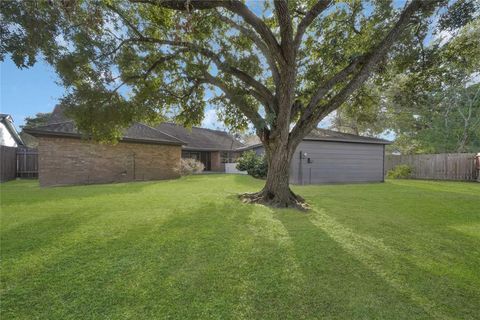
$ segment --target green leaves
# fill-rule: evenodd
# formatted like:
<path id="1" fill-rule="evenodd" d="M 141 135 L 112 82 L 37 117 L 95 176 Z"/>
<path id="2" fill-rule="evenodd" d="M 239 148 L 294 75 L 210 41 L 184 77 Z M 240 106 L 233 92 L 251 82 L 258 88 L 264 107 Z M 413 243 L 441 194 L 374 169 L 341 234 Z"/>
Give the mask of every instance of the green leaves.
<path id="1" fill-rule="evenodd" d="M 2 16 L 0 58 L 11 57 L 19 67 L 29 67 L 40 57 L 55 66 L 62 83 L 67 89 L 63 103 L 68 105 L 72 115 L 86 135 L 101 140 L 116 140 L 121 130 L 133 121 L 156 121 L 167 117 L 188 126 L 201 123 L 206 103 L 205 94 L 215 96 L 208 101 L 217 107 L 222 120 L 233 130 L 245 130 L 250 122 L 261 132 L 276 128 L 276 121 L 282 121 L 283 130 L 300 118 L 306 107 L 292 109 L 295 101 L 301 101 L 303 106 L 308 105 L 318 88 L 336 77 L 340 71 L 360 57 L 372 56 L 377 46 L 396 22 L 401 12 L 401 8 L 394 8 L 390 1 L 335 1 L 316 17 L 311 11 L 318 1 L 289 1 L 287 10 L 279 15 L 272 2 L 248 3 L 233 1 L 187 1 L 138 2 L 126 0 L 72 1 L 4 1 L 0 3 Z M 417 21 L 407 29 L 395 51 L 383 60 L 396 62 L 397 70 L 412 65 L 416 56 L 403 53 L 419 49 L 428 29 L 428 23 L 419 24 L 430 13 L 425 11 L 415 15 Z M 317 110 L 307 110 L 312 114 L 326 106 L 354 77 L 353 71 L 357 72 L 361 66 L 360 62 L 351 73 L 334 82 L 314 105 Z M 293 34 L 309 12 L 315 16 L 308 27 L 297 51 L 295 39 L 283 39 L 281 33 L 280 21 L 293 27 Z M 457 46 L 470 50 L 472 58 L 477 47 L 475 42 L 466 40 Z M 370 72 L 383 73 L 377 66 L 385 66 L 384 61 L 379 61 Z M 361 121 L 373 121 L 374 117 L 368 116 Z M 375 109 L 365 107 L 372 116 Z M 412 45 L 414 35 L 418 40 Z M 452 53 L 452 60 L 458 58 Z"/>
<path id="2" fill-rule="evenodd" d="M 237 164 L 236 168 L 241 171 L 247 171 L 248 174 L 256 178 L 265 178 L 267 175 L 268 167 L 266 159 L 264 155 L 257 155 L 255 151 L 251 150 L 243 153 L 242 156 L 237 159 Z"/>
<path id="3" fill-rule="evenodd" d="M 439 30 L 453 31 L 463 27 L 470 22 L 476 17 L 478 17 L 479 3 L 475 0 L 463 0 L 454 2 L 450 5 L 447 11 L 440 17 L 439 22 Z"/>
<path id="4" fill-rule="evenodd" d="M 381 77 L 373 78 L 381 81 L 370 82 L 351 99 L 346 102 L 338 112 L 333 125 L 338 129 L 365 134 L 377 134 L 389 130 L 395 132 L 396 138 L 393 147 L 397 151 L 408 153 L 475 152 L 480 146 L 480 94 L 478 81 L 472 81 L 478 73 L 480 62 L 480 22 L 476 20 L 466 24 L 461 29 L 452 31 L 455 36 L 447 40 L 440 38 L 429 46 L 410 51 L 389 65 Z M 411 60 L 422 61 L 415 65 Z"/>

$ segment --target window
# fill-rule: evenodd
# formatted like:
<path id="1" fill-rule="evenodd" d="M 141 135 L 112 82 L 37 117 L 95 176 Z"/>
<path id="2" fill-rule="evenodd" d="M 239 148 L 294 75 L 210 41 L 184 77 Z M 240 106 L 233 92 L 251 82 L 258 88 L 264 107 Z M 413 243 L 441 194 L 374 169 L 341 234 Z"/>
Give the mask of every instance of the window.
<path id="1" fill-rule="evenodd" d="M 200 160 L 200 154 L 197 152 L 182 151 L 182 158 L 191 158 L 196 160 Z"/>
<path id="2" fill-rule="evenodd" d="M 233 163 L 236 161 L 237 155 L 235 152 L 222 151 L 220 154 L 220 157 L 221 163 Z"/>

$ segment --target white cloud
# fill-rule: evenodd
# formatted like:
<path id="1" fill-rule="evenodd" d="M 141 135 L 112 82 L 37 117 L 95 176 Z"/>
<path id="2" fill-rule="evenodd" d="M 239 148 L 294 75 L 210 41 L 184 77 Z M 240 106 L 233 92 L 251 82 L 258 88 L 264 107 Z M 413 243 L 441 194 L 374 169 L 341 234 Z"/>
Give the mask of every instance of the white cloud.
<path id="1" fill-rule="evenodd" d="M 468 86 L 473 85 L 479 83 L 480 83 L 480 72 L 474 72 L 476 73 L 472 74 L 470 79 L 467 83 L 466 85 Z"/>
<path id="2" fill-rule="evenodd" d="M 225 126 L 223 124 L 218 118 L 215 109 L 209 109 L 205 111 L 204 118 L 201 124 L 202 127 L 213 129 L 225 130 Z"/>
<path id="3" fill-rule="evenodd" d="M 449 42 L 452 38 L 454 35 L 454 33 L 450 31 L 446 30 L 442 30 L 435 38 L 440 40 L 440 46 L 442 46 Z"/>
<path id="4" fill-rule="evenodd" d="M 320 122 L 318 126 L 320 128 L 327 128 L 331 127 L 332 124 L 336 114 L 336 111 L 333 111 L 326 117 L 321 121 Z"/>

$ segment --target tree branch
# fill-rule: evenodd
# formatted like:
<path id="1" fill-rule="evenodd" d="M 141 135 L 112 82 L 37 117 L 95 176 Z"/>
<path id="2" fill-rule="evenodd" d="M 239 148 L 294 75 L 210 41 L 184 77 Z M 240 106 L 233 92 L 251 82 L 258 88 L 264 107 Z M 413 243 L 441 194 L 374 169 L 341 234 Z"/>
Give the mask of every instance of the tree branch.
<path id="1" fill-rule="evenodd" d="M 398 20 L 382 41 L 365 55 L 362 60 L 362 64 L 360 69 L 346 85 L 327 103 L 319 108 L 317 105 L 314 111 L 310 109 L 310 113 L 306 117 L 302 116 L 300 122 L 299 120 L 290 134 L 293 140 L 301 139 L 304 135 L 312 130 L 318 123 L 321 119 L 337 108 L 356 90 L 366 81 L 370 74 L 378 66 L 380 62 L 385 56 L 390 48 L 399 38 L 403 30 L 411 21 L 411 19 L 415 13 L 422 10 L 425 4 L 427 7 L 440 2 L 439 0 L 424 2 L 421 0 L 413 0 L 402 12 Z M 341 81 L 332 82 L 332 87 Z M 344 68 L 340 73 L 345 72 Z M 337 74 L 334 78 L 338 76 Z"/>
<path id="2" fill-rule="evenodd" d="M 280 29 L 281 42 L 281 46 L 284 58 L 288 61 L 293 61 L 294 57 L 293 42 L 293 29 L 291 17 L 289 9 L 286 0 L 274 0 L 275 11 Z"/>
<path id="3" fill-rule="evenodd" d="M 365 58 L 365 56 L 359 56 L 353 60 L 350 64 L 324 83 L 319 87 L 318 87 L 305 109 L 304 113 L 303 118 L 307 118 L 311 115 L 321 99 L 338 83 L 340 83 L 346 79 L 350 75 L 355 71 Z"/>
<path id="4" fill-rule="evenodd" d="M 257 96 L 262 96 L 262 100 L 267 108 L 274 111 L 274 102 L 275 98 L 268 88 L 245 72 L 222 61 L 219 56 L 212 51 L 190 42 L 175 40 L 160 39 L 149 37 L 145 37 L 139 29 L 125 17 L 121 11 L 107 3 L 107 7 L 121 17 L 121 18 L 125 23 L 139 38 L 130 38 L 122 41 L 113 52 L 116 52 L 123 45 L 128 42 L 146 42 L 187 48 L 206 57 L 211 59 L 221 71 L 231 74 L 258 91 Z M 174 8 L 179 6 L 180 1 L 163 1 L 158 4 L 175 4 Z M 132 2 L 138 2 L 156 4 L 157 2 L 150 0 L 129 0 Z M 203 8 L 204 5 L 207 9 L 209 1 L 202 1 L 199 7 Z M 216 4 L 222 1 L 214 1 Z"/>
<path id="5" fill-rule="evenodd" d="M 258 17 L 251 11 L 248 8 L 244 3 L 238 0 L 227 0 L 223 1 L 217 0 L 130 0 L 131 3 L 141 3 L 153 5 L 175 10 L 181 11 L 204 10 L 222 7 L 238 15 L 258 33 L 270 49 L 275 56 L 278 62 L 283 64 L 284 62 L 280 46 L 272 32 L 262 19 Z"/>
<path id="6" fill-rule="evenodd" d="M 265 57 L 272 73 L 272 76 L 275 83 L 277 86 L 280 82 L 280 78 L 278 68 L 276 63 L 275 58 L 269 50 L 267 46 L 259 36 L 253 31 L 237 23 L 231 19 L 222 15 L 221 13 L 217 12 L 219 19 L 225 23 L 229 24 L 232 27 L 238 30 L 244 35 L 248 38 L 252 40 L 263 54 Z"/>
<path id="7" fill-rule="evenodd" d="M 118 15 L 127 25 L 137 36 L 141 37 L 143 36 L 142 34 L 137 27 L 126 18 L 124 14 L 120 10 L 113 6 L 108 3 L 105 3 L 105 6 L 112 11 Z"/>
<path id="8" fill-rule="evenodd" d="M 221 61 L 220 57 L 210 50 L 189 42 L 173 40 L 159 39 L 149 37 L 145 37 L 142 35 L 138 38 L 131 38 L 125 39 L 111 52 L 116 52 L 123 44 L 130 42 L 145 42 L 166 45 L 183 48 L 189 50 L 182 50 L 182 52 L 190 51 L 191 52 L 195 52 L 211 59 L 221 71 L 231 74 L 256 90 L 256 96 L 261 97 L 261 101 L 269 110 L 274 111 L 274 102 L 275 98 L 268 88 L 243 71 L 236 68 L 226 63 Z M 105 54 L 100 56 L 104 56 Z"/>
<path id="9" fill-rule="evenodd" d="M 299 49 L 304 34 L 306 30 L 310 25 L 332 2 L 331 0 L 319 0 L 306 14 L 302 20 L 299 24 L 297 28 L 297 32 L 295 36 L 294 42 L 294 46 L 297 51 Z"/>
<path id="10" fill-rule="evenodd" d="M 148 42 L 179 47 L 188 48 L 190 51 L 198 53 L 206 57 L 211 59 L 217 66 L 221 71 L 228 73 L 236 77 L 244 82 L 244 83 L 253 88 L 263 97 L 263 101 L 268 102 L 269 105 L 274 102 L 274 97 L 270 90 L 261 83 L 249 75 L 245 72 L 234 67 L 227 63 L 221 61 L 220 57 L 212 51 L 208 49 L 199 46 L 193 43 L 184 41 L 174 40 L 159 39 L 148 37 L 143 37 L 136 40 L 138 41 Z"/>
<path id="11" fill-rule="evenodd" d="M 149 75 L 161 64 L 163 63 L 177 58 L 179 52 L 180 54 L 181 50 L 177 52 L 176 53 L 165 56 L 163 56 L 156 60 L 154 62 L 145 72 L 140 75 L 133 75 L 128 77 L 112 90 L 112 93 L 118 92 L 117 91 L 131 80 L 140 79 L 146 80 Z"/>
<path id="12" fill-rule="evenodd" d="M 210 73 L 206 72 L 203 79 L 204 82 L 215 86 L 222 90 L 227 98 L 240 109 L 243 113 L 252 123 L 258 132 L 263 132 L 268 129 L 265 121 L 259 113 L 255 110 L 249 106 L 248 102 L 244 99 L 243 95 L 239 95 L 234 92 L 229 88 L 227 84 L 217 77 L 212 76 Z"/>

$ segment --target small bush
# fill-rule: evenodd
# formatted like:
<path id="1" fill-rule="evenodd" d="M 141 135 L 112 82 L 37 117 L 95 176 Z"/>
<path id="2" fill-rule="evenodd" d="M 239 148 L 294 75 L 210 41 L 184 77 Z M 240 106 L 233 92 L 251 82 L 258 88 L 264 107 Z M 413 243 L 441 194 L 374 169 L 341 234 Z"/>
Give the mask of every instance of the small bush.
<path id="1" fill-rule="evenodd" d="M 201 173 L 204 169 L 204 167 L 203 163 L 195 159 L 187 158 L 181 158 L 180 165 L 180 174 L 183 176 L 189 175 L 197 173 Z"/>
<path id="2" fill-rule="evenodd" d="M 403 179 L 408 178 L 410 177 L 412 173 L 412 169 L 410 166 L 406 165 L 399 165 L 392 169 L 387 172 L 387 176 L 388 178 L 397 179 Z"/>
<path id="3" fill-rule="evenodd" d="M 266 160 L 264 156 L 257 155 L 254 151 L 248 151 L 243 153 L 241 157 L 237 159 L 237 164 L 236 168 L 241 171 L 247 171 L 248 174 L 256 178 L 266 178 L 268 168 Z"/>

